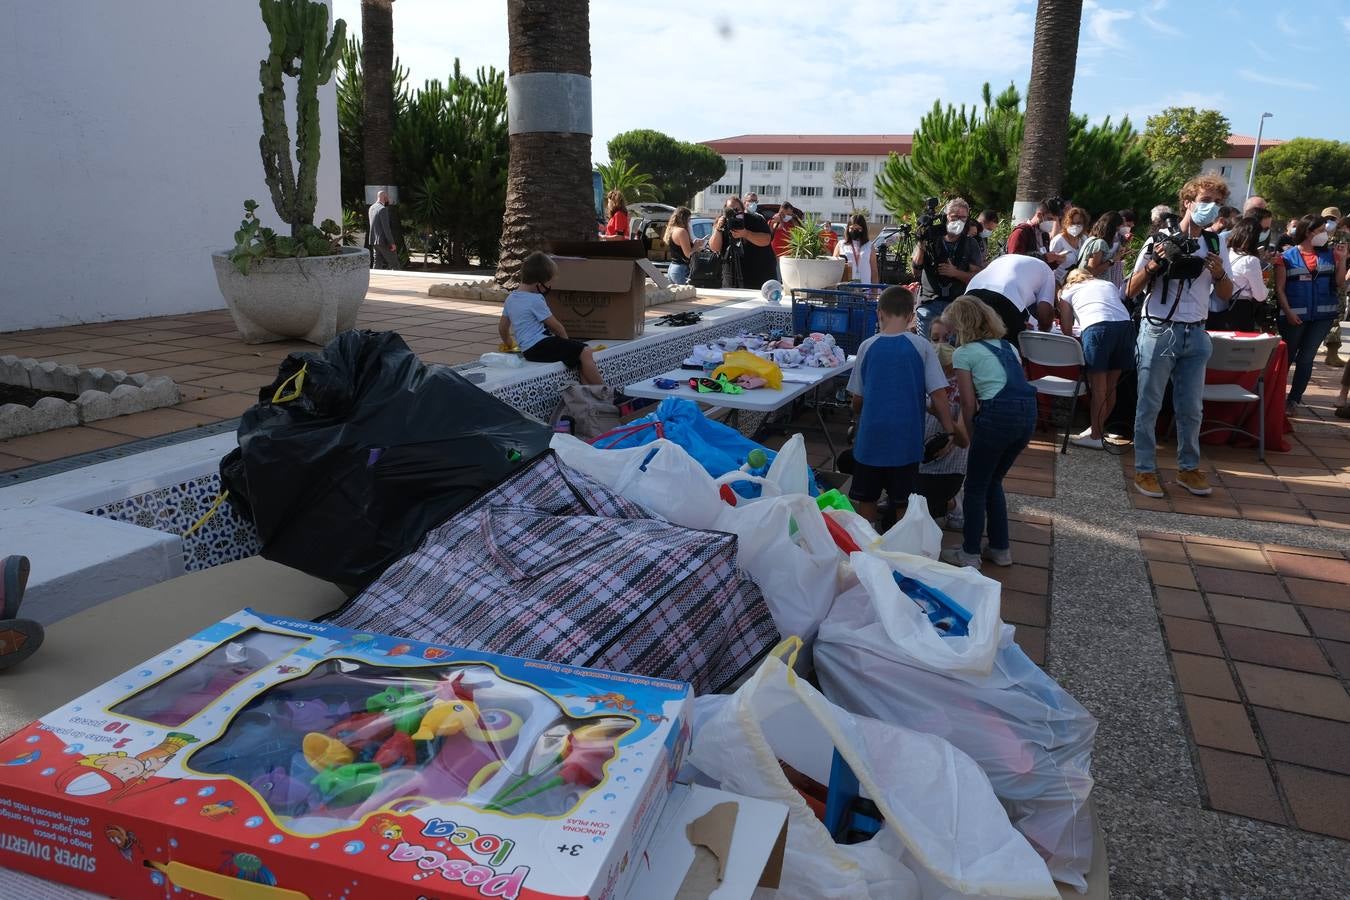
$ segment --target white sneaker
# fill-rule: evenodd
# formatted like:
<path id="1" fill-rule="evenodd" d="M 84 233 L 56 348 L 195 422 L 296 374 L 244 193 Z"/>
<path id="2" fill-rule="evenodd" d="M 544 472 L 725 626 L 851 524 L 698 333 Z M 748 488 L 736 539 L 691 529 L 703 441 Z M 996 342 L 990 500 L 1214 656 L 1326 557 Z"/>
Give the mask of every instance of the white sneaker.
<path id="1" fill-rule="evenodd" d="M 981 561 L 980 554 L 966 554 L 960 545 L 942 550 L 939 559 L 943 562 L 955 566 L 966 566 L 979 568 Z"/>
<path id="2" fill-rule="evenodd" d="M 1082 431 L 1075 435 L 1071 436 L 1071 441 L 1077 438 L 1087 438 L 1091 436 L 1091 425 Z"/>
<path id="3" fill-rule="evenodd" d="M 1069 441 L 1071 445 L 1092 449 L 1101 450 L 1104 446 L 1103 440 L 1099 438 L 1093 438 L 1089 435 L 1080 435 L 1071 437 Z"/>
<path id="4" fill-rule="evenodd" d="M 982 549 L 981 558 L 1001 567 L 1010 567 L 1013 563 L 1011 549 L 1007 548 L 1000 550 L 995 550 L 986 543 Z"/>

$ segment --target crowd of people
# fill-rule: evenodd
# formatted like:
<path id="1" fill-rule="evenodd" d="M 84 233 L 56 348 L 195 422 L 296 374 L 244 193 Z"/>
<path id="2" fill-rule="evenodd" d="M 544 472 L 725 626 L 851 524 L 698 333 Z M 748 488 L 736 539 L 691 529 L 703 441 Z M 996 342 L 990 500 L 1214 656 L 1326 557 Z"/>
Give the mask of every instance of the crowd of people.
<path id="1" fill-rule="evenodd" d="M 950 198 L 911 252 L 915 284 L 885 289 L 878 301 L 879 333 L 862 343 L 849 384 L 856 421 L 851 499 L 862 514 L 875 519 L 882 493 L 902 505 L 912 492 L 926 498 L 931 514 L 963 532 L 963 544 L 943 554 L 954 565 L 1012 564 L 1002 480 L 1030 439 L 1036 420 L 1035 389 L 1028 384 L 1017 348 L 1028 329 L 1079 337 L 1089 392 L 1089 425 L 1070 439 L 1077 446 L 1102 450 L 1110 439 L 1108 421 L 1132 418 L 1136 490 L 1149 497 L 1165 497 L 1157 466 L 1157 424 L 1169 386 L 1177 439 L 1178 485 L 1196 497 L 1213 492 L 1199 459 L 1203 388 L 1212 346 L 1210 331 L 1277 332 L 1287 346 L 1290 373 L 1285 407 L 1291 414 L 1302 401 L 1321 347 L 1326 344 L 1326 364 L 1340 367 L 1338 323 L 1344 318 L 1349 224 L 1335 205 L 1289 220 L 1279 235 L 1263 198 L 1253 195 L 1240 209 L 1227 205 L 1229 187 L 1217 174 L 1192 177 L 1180 190 L 1176 209 L 1163 204 L 1150 211 L 1148 235 L 1136 241 L 1137 218 L 1132 210 L 1109 210 L 1096 216 L 1068 199 L 1048 197 L 1012 229 L 1004 247 L 989 247 L 1000 216 L 991 209 L 974 216 L 966 199 Z M 776 259 L 788 251 L 789 235 L 807 216 L 786 202 L 769 219 L 759 215 L 756 197 L 729 197 L 706 242 L 691 237 L 688 208 L 676 209 L 666 228 L 673 282 L 687 281 L 691 256 L 706 248 L 720 257 L 723 286 L 756 288 L 777 275 Z M 853 280 L 879 283 L 877 254 L 865 216 L 853 215 L 832 252 L 846 261 Z M 1350 419 L 1350 367 L 1344 369 L 1335 414 Z M 1118 410 L 1118 388 L 1127 372 L 1135 376 L 1132 409 Z M 627 233 L 612 217 L 613 234 Z"/>

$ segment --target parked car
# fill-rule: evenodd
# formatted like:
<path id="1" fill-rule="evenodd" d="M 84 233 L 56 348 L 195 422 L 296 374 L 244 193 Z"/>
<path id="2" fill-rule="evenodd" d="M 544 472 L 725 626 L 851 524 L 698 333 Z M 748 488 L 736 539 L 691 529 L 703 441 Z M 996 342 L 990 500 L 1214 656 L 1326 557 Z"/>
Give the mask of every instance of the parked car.
<path id="1" fill-rule="evenodd" d="M 659 220 L 663 225 L 675 211 L 675 207 L 666 204 L 651 202 L 636 202 L 628 204 L 628 210 L 631 222 L 636 222 L 643 219 Z"/>
<path id="2" fill-rule="evenodd" d="M 638 221 L 634 228 L 634 236 L 642 238 L 647 245 L 647 257 L 654 261 L 664 261 L 668 259 L 667 250 L 663 237 L 668 218 L 660 219 L 645 219 Z M 707 239 L 712 233 L 715 219 L 706 217 L 691 217 L 689 227 L 693 239 Z"/>

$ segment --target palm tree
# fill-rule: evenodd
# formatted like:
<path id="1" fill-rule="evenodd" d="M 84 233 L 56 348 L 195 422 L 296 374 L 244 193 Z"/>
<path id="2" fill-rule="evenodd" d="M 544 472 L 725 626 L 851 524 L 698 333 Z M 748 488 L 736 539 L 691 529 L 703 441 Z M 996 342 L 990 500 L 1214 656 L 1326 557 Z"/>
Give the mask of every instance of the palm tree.
<path id="1" fill-rule="evenodd" d="M 1040 200 L 1057 194 L 1061 191 L 1067 149 L 1069 120 L 1083 0 L 1038 0 L 1036 16 L 1031 73 L 1026 102 L 1025 121 L 1013 215 L 1015 220 L 1029 218 Z"/>
<path id="2" fill-rule="evenodd" d="M 617 189 L 624 195 L 626 202 L 641 202 L 657 200 L 657 190 L 649 175 L 639 172 L 636 164 L 630 166 L 625 159 L 618 159 L 608 163 L 597 163 L 594 170 L 601 174 L 603 186 L 606 193 Z"/>
<path id="3" fill-rule="evenodd" d="M 394 110 L 394 74 L 392 0 L 361 0 L 361 21 L 362 35 L 361 50 L 363 126 L 363 150 L 366 202 L 373 203 L 379 190 L 388 190 L 393 199 L 397 199 L 397 184 L 395 178 L 392 145 Z"/>
<path id="4" fill-rule="evenodd" d="M 510 112 L 509 165 L 498 280 L 506 285 L 514 282 L 522 257 L 551 241 L 595 239 L 597 234 L 593 199 L 591 158 L 589 0 L 508 0 L 508 94 L 513 95 Z"/>

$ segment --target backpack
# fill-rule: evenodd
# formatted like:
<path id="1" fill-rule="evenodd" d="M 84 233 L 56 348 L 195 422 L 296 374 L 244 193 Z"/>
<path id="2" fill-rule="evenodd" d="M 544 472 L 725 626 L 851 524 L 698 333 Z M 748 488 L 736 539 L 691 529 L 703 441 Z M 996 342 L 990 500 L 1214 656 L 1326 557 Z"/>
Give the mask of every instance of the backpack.
<path id="1" fill-rule="evenodd" d="M 722 264 L 720 256 L 709 248 L 705 247 L 694 252 L 690 259 L 690 270 L 689 283 L 695 287 L 704 288 L 720 288 L 722 284 L 721 274 Z"/>

